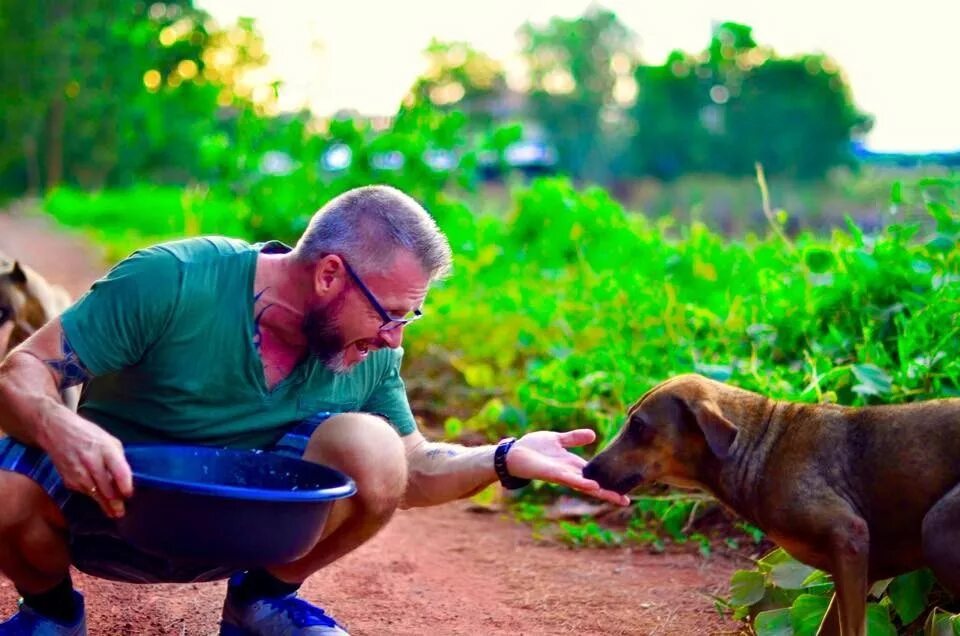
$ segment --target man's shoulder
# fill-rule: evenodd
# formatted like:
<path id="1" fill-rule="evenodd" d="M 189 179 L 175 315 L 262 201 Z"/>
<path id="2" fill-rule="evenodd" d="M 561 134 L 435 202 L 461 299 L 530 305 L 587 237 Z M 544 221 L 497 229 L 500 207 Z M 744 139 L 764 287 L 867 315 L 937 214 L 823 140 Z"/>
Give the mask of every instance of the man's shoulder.
<path id="1" fill-rule="evenodd" d="M 249 253 L 256 248 L 248 242 L 240 239 L 214 235 L 209 235 L 175 240 L 157 244 L 140 252 L 147 253 L 154 252 L 170 255 L 182 263 L 189 263 L 204 262 L 221 257 Z"/>
<path id="2" fill-rule="evenodd" d="M 371 363 L 374 367 L 383 372 L 391 370 L 399 371 L 404 353 L 403 347 L 401 347 L 395 349 L 387 348 L 379 349 L 369 354 L 369 358 L 366 362 Z"/>

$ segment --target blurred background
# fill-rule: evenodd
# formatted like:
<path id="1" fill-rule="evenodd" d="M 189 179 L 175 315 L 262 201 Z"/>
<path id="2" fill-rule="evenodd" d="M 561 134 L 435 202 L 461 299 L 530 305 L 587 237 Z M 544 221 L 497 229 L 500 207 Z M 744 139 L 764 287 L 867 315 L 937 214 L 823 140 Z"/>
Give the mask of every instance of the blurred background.
<path id="1" fill-rule="evenodd" d="M 960 119 L 957 45 L 960 4 L 954 0 L 915 0 L 908 4 L 823 0 L 787 3 L 734 0 L 615 1 L 349 2 L 222 0 L 143 2 L 111 0 L 0 0 L 0 214 L 49 216 L 102 245 L 107 265 L 147 243 L 205 233 L 294 242 L 315 209 L 355 185 L 387 182 L 421 200 L 449 237 L 455 252 L 455 274 L 432 290 L 423 319 L 408 328 L 404 373 L 415 414 L 431 435 L 472 443 L 544 428 L 593 427 L 600 435 L 590 454 L 617 432 L 628 405 L 650 387 L 676 373 L 694 371 L 778 398 L 861 405 L 960 395 Z M 653 488 L 625 512 L 562 524 L 560 537 L 576 545 L 692 545 L 701 551 L 763 547 L 763 532 L 725 516 L 705 500 Z M 726 608 L 742 619 L 765 611 L 823 612 L 830 585 L 780 555 L 742 577 Z M 892 630 L 915 624 L 942 595 L 928 573 L 893 585 L 871 615 Z M 536 524 L 555 511 L 559 489 L 538 483 L 513 503 L 519 516 Z M 787 590 L 775 571 L 784 563 L 805 575 Z"/>
<path id="2" fill-rule="evenodd" d="M 955 41 L 960 5 L 952 0 L 915 0 L 907 17 L 899 6 L 815 0 L 787 5 L 746 1 L 606 2 L 349 2 L 0 0 L 0 127 L 0 192 L 9 210 L 27 207 L 85 232 L 104 248 L 108 264 L 147 243 L 205 233 L 294 242 L 314 211 L 337 193 L 369 182 L 395 185 L 421 200 L 447 233 L 456 253 L 456 274 L 432 295 L 428 312 L 437 318 L 411 326 L 407 361 L 410 393 L 422 423 L 452 436 L 496 437 L 538 423 L 561 428 L 587 423 L 608 437 L 631 398 L 672 373 L 693 370 L 786 396 L 859 402 L 960 392 L 953 356 L 924 353 L 929 377 L 911 368 L 901 338 L 907 316 L 936 326 L 916 342 L 918 350 L 953 324 L 910 309 L 908 300 L 953 290 L 960 98 Z"/>
<path id="3" fill-rule="evenodd" d="M 86 191 L 140 184 L 229 186 L 234 194 L 261 190 L 263 180 L 285 176 L 287 201 L 255 202 L 259 214 L 306 214 L 347 179 L 396 181 L 421 168 L 427 181 L 477 188 L 492 209 L 504 207 L 499 188 L 520 177 L 563 174 L 577 184 L 600 184 L 628 207 L 650 215 L 699 213 L 711 226 L 737 231 L 760 219 L 753 179 L 757 162 L 779 188 L 778 204 L 791 209 L 800 225 L 827 223 L 850 211 L 875 224 L 887 189 L 879 183 L 898 171 L 960 163 L 960 124 L 955 117 L 960 94 L 950 47 L 960 10 L 951 0 L 919 0 L 906 21 L 900 7 L 816 0 L 786 5 L 738 0 L 659 3 L 515 2 L 496 0 L 466 5 L 431 1 L 326 3 L 207 0 L 167 3 L 3 0 L 1 28 L 4 36 L 0 186 L 6 194 L 47 193 L 61 185 Z M 303 195 L 293 193 L 289 184 L 310 182 Z"/>

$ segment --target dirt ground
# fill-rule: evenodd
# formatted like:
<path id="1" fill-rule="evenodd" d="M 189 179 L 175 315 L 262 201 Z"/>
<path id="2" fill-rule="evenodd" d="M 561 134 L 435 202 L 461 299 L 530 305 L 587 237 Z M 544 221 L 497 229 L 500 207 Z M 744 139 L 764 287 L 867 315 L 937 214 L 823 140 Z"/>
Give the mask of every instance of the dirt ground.
<path id="1" fill-rule="evenodd" d="M 738 625 L 715 612 L 711 595 L 726 593 L 730 574 L 745 563 L 722 554 L 706 559 L 696 554 L 654 554 L 626 549 L 576 550 L 534 538 L 527 527 L 502 514 L 473 513 L 463 501 L 442 506 L 399 512 L 385 530 L 363 547 L 310 579 L 300 592 L 307 599 L 323 606 L 357 636 L 552 635 L 691 635 L 738 634 Z M 209 636 L 216 634 L 225 583 L 144 586 L 117 584 L 75 574 L 76 585 L 86 596 L 91 636 Z M 49 279 L 64 285 L 76 298 L 105 270 L 99 252 L 81 237 L 56 228 L 46 219 L 23 211 L 29 206 L 17 205 L 0 213 L 0 251 L 31 265 Z M 0 579 L 0 618 L 14 612 L 16 594 L 10 582 Z"/>

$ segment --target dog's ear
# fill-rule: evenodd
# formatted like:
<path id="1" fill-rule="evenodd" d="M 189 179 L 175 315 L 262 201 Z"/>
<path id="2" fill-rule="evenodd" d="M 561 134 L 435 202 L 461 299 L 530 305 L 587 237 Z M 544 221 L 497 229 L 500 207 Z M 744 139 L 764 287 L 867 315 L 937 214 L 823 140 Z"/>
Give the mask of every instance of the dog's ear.
<path id="1" fill-rule="evenodd" d="M 737 427 L 723 415 L 717 403 L 709 399 L 701 399 L 689 406 L 698 426 L 703 433 L 708 445 L 715 456 L 721 459 L 727 458 L 738 431 Z"/>
<path id="2" fill-rule="evenodd" d="M 9 273 L 12 282 L 18 284 L 22 284 L 26 283 L 26 273 L 20 265 L 19 261 L 14 261 L 12 268 Z"/>

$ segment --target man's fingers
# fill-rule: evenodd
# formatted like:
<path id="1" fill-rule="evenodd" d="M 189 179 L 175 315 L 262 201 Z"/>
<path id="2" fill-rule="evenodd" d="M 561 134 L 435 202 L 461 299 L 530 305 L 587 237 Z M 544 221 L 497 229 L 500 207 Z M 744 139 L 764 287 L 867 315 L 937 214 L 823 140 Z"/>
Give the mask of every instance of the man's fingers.
<path id="1" fill-rule="evenodd" d="M 561 433 L 559 437 L 561 445 L 565 448 L 580 446 L 591 443 L 596 439 L 596 433 L 590 429 L 577 429 L 572 431 Z"/>
<path id="2" fill-rule="evenodd" d="M 132 473 L 129 465 L 122 451 L 115 453 L 108 453 L 104 459 L 106 467 L 111 475 L 114 482 L 119 490 L 119 494 L 127 498 L 131 497 L 133 493 Z"/>
<path id="3" fill-rule="evenodd" d="M 558 470 L 554 475 L 552 480 L 556 482 L 584 492 L 588 492 L 600 490 L 599 484 L 592 480 L 585 478 L 576 470 Z"/>
<path id="4" fill-rule="evenodd" d="M 582 472 L 582 470 L 588 462 L 587 460 L 579 456 L 570 453 L 565 459 L 566 464 L 574 469 Z"/>
<path id="5" fill-rule="evenodd" d="M 112 476 L 108 470 L 105 461 L 105 457 L 98 454 L 89 457 L 83 456 L 81 460 L 88 473 L 89 477 L 92 482 L 91 489 L 95 489 L 97 493 L 107 499 L 114 499 L 118 497 Z"/>
<path id="6" fill-rule="evenodd" d="M 629 505 L 630 501 L 629 497 L 615 492 L 603 489 L 596 481 L 584 478 L 581 475 L 564 472 L 557 475 L 556 482 L 566 485 L 585 494 L 619 505 L 624 506 Z"/>
<path id="7" fill-rule="evenodd" d="M 114 501 L 109 500 L 97 491 L 96 491 L 91 494 L 88 493 L 97 503 L 107 517 L 113 518 L 122 515 L 122 510 L 120 515 L 118 515 L 115 511 Z"/>

